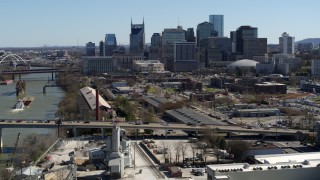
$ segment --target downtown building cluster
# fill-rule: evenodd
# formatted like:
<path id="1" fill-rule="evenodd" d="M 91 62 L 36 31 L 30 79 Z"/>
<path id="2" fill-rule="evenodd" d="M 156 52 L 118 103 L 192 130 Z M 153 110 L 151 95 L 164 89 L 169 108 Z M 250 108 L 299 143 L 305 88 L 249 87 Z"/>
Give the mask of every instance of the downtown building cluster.
<path id="1" fill-rule="evenodd" d="M 131 22 L 130 44 L 128 48 L 117 44 L 116 34 L 106 34 L 105 39 L 99 43 L 99 48 L 96 48 L 95 43 L 90 42 L 86 44 L 86 57 L 83 58 L 84 62 L 84 72 L 89 74 L 104 73 L 109 73 L 115 70 L 136 71 L 134 63 L 138 61 L 149 67 L 163 65 L 154 69 L 161 69 L 172 72 L 194 72 L 204 68 L 208 69 L 212 69 L 216 67 L 226 67 L 235 61 L 246 59 L 258 62 L 255 68 L 258 73 L 264 74 L 277 73 L 285 75 L 289 74 L 291 70 L 299 66 L 301 59 L 294 57 L 294 38 L 285 33 L 279 38 L 279 53 L 269 57 L 267 47 L 267 38 L 262 38 L 258 36 L 258 27 L 242 26 L 230 32 L 230 38 L 224 35 L 224 15 L 209 15 L 209 20 L 198 24 L 195 30 L 192 28 L 183 29 L 182 25 L 175 28 L 166 28 L 161 32 L 156 32 L 152 35 L 150 44 L 145 44 L 145 24 L 144 19 L 141 24 L 135 24 Z M 95 66 L 100 68 L 96 69 L 91 68 Z M 147 71 L 153 71 L 152 67 Z"/>

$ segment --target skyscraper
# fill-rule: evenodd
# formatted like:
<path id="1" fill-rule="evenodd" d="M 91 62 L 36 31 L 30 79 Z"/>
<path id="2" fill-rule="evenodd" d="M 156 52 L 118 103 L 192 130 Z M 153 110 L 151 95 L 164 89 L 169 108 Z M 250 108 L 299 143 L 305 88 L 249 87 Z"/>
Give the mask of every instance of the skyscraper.
<path id="1" fill-rule="evenodd" d="M 99 46 L 99 56 L 104 56 L 104 42 L 102 41 L 100 41 Z"/>
<path id="2" fill-rule="evenodd" d="M 95 56 L 95 43 L 89 42 L 87 43 L 86 44 L 86 56 Z"/>
<path id="3" fill-rule="evenodd" d="M 161 62 L 164 63 L 165 67 L 166 70 L 173 71 L 174 50 L 174 46 L 173 44 L 177 42 L 186 42 L 185 37 L 185 32 L 181 26 L 176 27 L 178 28 L 170 28 L 164 29 L 164 31 L 162 33 L 162 49 Z"/>
<path id="4" fill-rule="evenodd" d="M 160 47 L 162 43 L 161 40 L 161 35 L 158 33 L 153 33 L 152 37 L 151 38 L 151 46 L 154 47 Z"/>
<path id="5" fill-rule="evenodd" d="M 195 38 L 194 29 L 192 28 L 188 28 L 186 32 L 185 33 L 185 38 L 187 42 L 195 42 Z"/>
<path id="6" fill-rule="evenodd" d="M 116 48 L 117 46 L 117 42 L 115 34 L 106 34 L 105 39 L 105 47 L 104 56 L 112 56 L 113 52 Z"/>
<path id="7" fill-rule="evenodd" d="M 223 37 L 224 35 L 224 16 L 222 15 L 209 15 L 209 22 L 213 24 L 213 28 L 215 32 L 215 36 L 219 37 Z"/>
<path id="8" fill-rule="evenodd" d="M 282 37 L 279 37 L 279 43 L 280 53 L 287 54 L 294 54 L 294 47 L 295 41 L 295 37 L 289 36 L 285 31 L 282 35 Z"/>
<path id="9" fill-rule="evenodd" d="M 236 46 L 236 53 L 244 54 L 243 53 L 244 45 L 244 39 L 253 38 L 258 38 L 258 29 L 254 27 L 248 26 L 240 26 L 235 32 L 231 32 L 232 36 L 231 35 L 232 41 L 233 42 L 235 42 Z"/>
<path id="10" fill-rule="evenodd" d="M 132 19 L 131 21 L 131 26 L 130 43 L 130 53 L 142 53 L 144 52 L 145 38 L 145 32 L 144 19 L 142 24 L 132 24 Z"/>
<path id="11" fill-rule="evenodd" d="M 207 39 L 209 37 L 214 35 L 213 26 L 214 25 L 208 22 L 204 22 L 199 24 L 198 23 L 197 30 L 197 45 L 198 47 L 202 47 L 201 45 L 203 40 Z"/>

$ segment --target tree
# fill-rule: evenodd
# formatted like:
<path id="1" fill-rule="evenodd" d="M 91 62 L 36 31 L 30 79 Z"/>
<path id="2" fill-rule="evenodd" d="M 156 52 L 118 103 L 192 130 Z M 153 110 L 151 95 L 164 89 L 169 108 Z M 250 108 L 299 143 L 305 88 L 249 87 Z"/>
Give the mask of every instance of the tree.
<path id="1" fill-rule="evenodd" d="M 181 146 L 179 144 L 178 142 L 178 144 L 174 144 L 175 156 L 176 154 L 176 161 L 175 159 L 176 163 L 180 163 L 180 158 Z"/>
<path id="2" fill-rule="evenodd" d="M 207 146 L 208 146 L 207 143 L 203 142 L 198 142 L 197 145 L 198 149 L 202 150 L 201 151 L 202 157 L 202 161 L 204 158 L 206 164 L 206 160 L 208 155 Z"/>
<path id="3" fill-rule="evenodd" d="M 192 157 L 193 155 L 192 159 L 194 165 L 194 158 L 197 150 L 197 146 L 195 144 L 191 143 L 190 142 L 190 146 L 192 151 Z"/>
<path id="4" fill-rule="evenodd" d="M 185 155 L 187 148 L 187 144 L 186 144 L 181 141 L 179 141 L 178 145 L 179 145 L 181 150 L 183 162 L 185 159 Z"/>
<path id="5" fill-rule="evenodd" d="M 226 142 L 224 138 L 224 137 L 218 135 L 213 129 L 207 128 L 202 132 L 204 133 L 203 140 L 203 141 L 207 143 L 209 147 L 210 147 L 214 150 L 216 150 L 216 156 L 217 162 L 219 162 L 219 158 L 218 149 L 225 149 L 226 147 Z"/>
<path id="6" fill-rule="evenodd" d="M 247 143 L 244 141 L 239 140 L 235 141 L 229 141 L 227 144 L 227 148 L 229 153 L 234 155 L 234 159 L 236 162 L 240 162 L 244 154 L 248 149 L 249 147 Z"/>

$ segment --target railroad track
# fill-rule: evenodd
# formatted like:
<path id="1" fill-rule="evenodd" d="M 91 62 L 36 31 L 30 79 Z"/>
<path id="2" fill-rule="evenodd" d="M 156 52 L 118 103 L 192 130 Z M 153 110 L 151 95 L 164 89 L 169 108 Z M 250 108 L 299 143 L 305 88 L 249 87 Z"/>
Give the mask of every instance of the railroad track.
<path id="1" fill-rule="evenodd" d="M 141 145 L 139 145 L 135 142 L 134 144 L 135 148 L 139 153 L 146 161 L 154 174 L 156 175 L 158 179 L 165 179 L 165 175 L 161 173 L 158 169 L 153 163 L 149 157 L 144 153 L 140 146 Z"/>

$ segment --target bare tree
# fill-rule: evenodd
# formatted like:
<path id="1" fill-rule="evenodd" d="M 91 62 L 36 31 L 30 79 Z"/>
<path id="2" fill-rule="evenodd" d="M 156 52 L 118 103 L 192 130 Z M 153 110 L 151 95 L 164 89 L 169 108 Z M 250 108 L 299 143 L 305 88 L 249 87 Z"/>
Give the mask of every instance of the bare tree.
<path id="1" fill-rule="evenodd" d="M 172 144 L 168 144 L 167 149 L 167 150 L 169 157 L 169 162 L 171 165 L 172 161 L 172 156 L 173 148 Z"/>
<path id="2" fill-rule="evenodd" d="M 162 153 L 163 151 L 163 157 L 166 162 L 166 156 L 168 149 L 168 143 L 165 141 L 161 141 L 161 145 L 163 149 Z"/>
<path id="3" fill-rule="evenodd" d="M 194 158 L 197 150 L 197 146 L 195 144 L 191 143 L 190 142 L 190 146 L 192 150 L 192 156 L 193 154 L 192 160 L 194 165 Z"/>
<path id="4" fill-rule="evenodd" d="M 185 159 L 185 155 L 187 148 L 187 144 L 186 144 L 181 141 L 179 141 L 178 145 L 179 145 L 181 150 L 183 162 Z"/>
<path id="5" fill-rule="evenodd" d="M 176 161 L 175 159 L 176 163 L 180 163 L 180 159 L 181 147 L 179 143 L 178 144 L 174 144 L 174 147 L 176 159 Z"/>
<path id="6" fill-rule="evenodd" d="M 206 159 L 208 155 L 207 146 L 208 146 L 207 143 L 203 142 L 198 142 L 197 145 L 198 147 L 201 151 L 202 157 L 201 161 L 203 161 L 204 158 L 205 162 L 206 164 Z"/>

